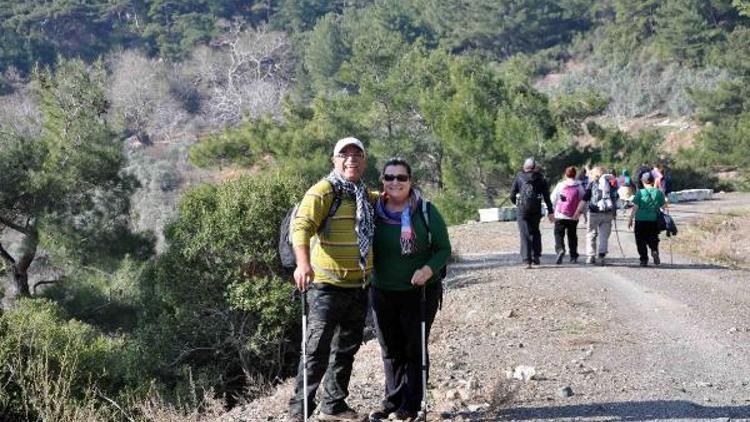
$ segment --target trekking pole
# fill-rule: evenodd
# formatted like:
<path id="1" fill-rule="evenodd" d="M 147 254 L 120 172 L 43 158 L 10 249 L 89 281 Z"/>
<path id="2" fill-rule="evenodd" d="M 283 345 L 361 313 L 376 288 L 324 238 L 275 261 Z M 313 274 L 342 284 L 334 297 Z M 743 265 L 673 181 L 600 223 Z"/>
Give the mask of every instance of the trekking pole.
<path id="1" fill-rule="evenodd" d="M 302 309 L 302 330 L 301 353 L 303 380 L 303 421 L 307 422 L 308 418 L 308 392 L 307 363 L 306 349 L 307 327 L 307 288 L 300 293 Z"/>
<path id="2" fill-rule="evenodd" d="M 426 287 L 423 285 L 421 289 L 420 314 L 421 312 L 421 349 L 422 389 L 422 399 L 421 406 L 423 410 L 423 421 L 427 422 L 427 355 L 426 332 Z"/>
<path id="3" fill-rule="evenodd" d="M 623 258 L 625 258 L 624 250 L 621 243 L 619 235 L 619 229 L 618 231 L 616 220 L 617 222 L 617 216 L 615 213 L 615 217 L 613 220 L 614 225 L 615 229 L 615 234 L 617 242 Z"/>
<path id="4" fill-rule="evenodd" d="M 667 232 L 668 242 L 669 246 L 670 258 L 670 266 L 674 266 L 673 261 L 672 242 L 672 236 L 669 235 L 669 232 Z M 668 209 L 666 208 L 664 208 L 666 214 L 669 215 Z"/>

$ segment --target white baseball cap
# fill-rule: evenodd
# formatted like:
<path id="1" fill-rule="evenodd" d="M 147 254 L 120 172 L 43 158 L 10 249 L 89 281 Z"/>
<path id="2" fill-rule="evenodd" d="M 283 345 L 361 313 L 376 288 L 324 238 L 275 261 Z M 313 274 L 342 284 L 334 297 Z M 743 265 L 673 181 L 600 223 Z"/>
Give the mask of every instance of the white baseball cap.
<path id="1" fill-rule="evenodd" d="M 532 157 L 528 157 L 524 162 L 523 166 L 523 170 L 526 171 L 530 171 L 536 168 L 536 162 L 534 158 Z"/>
<path id="2" fill-rule="evenodd" d="M 342 149 L 349 145 L 353 145 L 357 147 L 364 153 L 365 149 L 362 143 L 359 139 L 352 137 L 347 137 L 339 140 L 335 145 L 333 151 L 333 155 L 336 155 L 340 153 Z"/>

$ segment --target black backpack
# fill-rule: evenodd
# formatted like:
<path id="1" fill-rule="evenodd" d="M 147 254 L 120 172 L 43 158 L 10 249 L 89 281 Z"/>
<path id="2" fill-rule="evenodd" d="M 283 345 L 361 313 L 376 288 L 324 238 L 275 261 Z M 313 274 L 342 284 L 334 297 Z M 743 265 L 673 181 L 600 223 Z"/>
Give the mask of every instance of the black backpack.
<path id="1" fill-rule="evenodd" d="M 432 207 L 430 202 L 426 199 L 422 199 L 422 203 L 421 210 L 420 214 L 427 230 L 429 248 L 433 247 L 432 246 L 432 236 L 430 226 L 430 216 Z M 438 274 L 438 281 L 442 281 L 446 277 L 447 273 L 447 265 L 441 268 Z"/>
<path id="2" fill-rule="evenodd" d="M 675 236 L 678 232 L 676 225 L 673 218 L 668 214 L 664 213 L 660 208 L 657 212 L 657 227 L 659 232 L 666 231 L 667 237 Z"/>
<path id="3" fill-rule="evenodd" d="M 286 269 L 293 270 L 296 266 L 296 256 L 294 252 L 291 235 L 291 226 L 297 214 L 300 203 L 298 202 L 292 208 L 288 210 L 280 225 L 279 236 L 278 251 L 282 267 Z M 321 223 L 318 232 L 319 234 L 326 226 L 330 217 L 334 215 L 338 209 L 341 203 L 341 195 L 332 184 L 334 191 L 334 199 L 327 215 Z"/>
<path id="4" fill-rule="evenodd" d="M 519 212 L 523 214 L 532 214 L 541 213 L 541 195 L 537 192 L 532 179 L 530 178 L 521 182 L 521 186 L 519 192 L 516 206 L 517 206 Z"/>

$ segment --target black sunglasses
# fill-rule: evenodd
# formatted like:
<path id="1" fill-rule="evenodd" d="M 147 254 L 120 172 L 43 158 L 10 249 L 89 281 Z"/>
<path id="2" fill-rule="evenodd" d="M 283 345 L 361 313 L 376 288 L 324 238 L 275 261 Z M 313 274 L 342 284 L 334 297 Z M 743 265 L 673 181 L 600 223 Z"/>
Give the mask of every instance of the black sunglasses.
<path id="1" fill-rule="evenodd" d="M 409 176 L 404 174 L 392 175 L 394 174 L 384 174 L 383 176 L 383 180 L 386 181 L 392 181 L 396 180 L 400 182 L 405 182 L 409 180 Z"/>

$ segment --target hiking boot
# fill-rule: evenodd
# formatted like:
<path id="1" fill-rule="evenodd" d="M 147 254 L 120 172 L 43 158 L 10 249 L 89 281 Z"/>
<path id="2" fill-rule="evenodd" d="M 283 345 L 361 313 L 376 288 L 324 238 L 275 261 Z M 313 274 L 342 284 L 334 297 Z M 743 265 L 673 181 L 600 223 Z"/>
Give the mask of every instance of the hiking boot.
<path id="1" fill-rule="evenodd" d="M 381 407 L 380 409 L 370 412 L 369 417 L 369 422 L 375 422 L 384 421 L 388 420 L 390 415 L 396 411 L 397 409 L 393 407 Z"/>
<path id="2" fill-rule="evenodd" d="M 660 257 L 658 252 L 657 251 L 653 251 L 652 254 L 653 262 L 656 266 L 660 265 Z"/>
<path id="3" fill-rule="evenodd" d="M 398 410 L 389 416 L 390 420 L 404 422 L 413 422 L 417 421 L 419 416 L 418 412 L 414 411 Z"/>
<path id="4" fill-rule="evenodd" d="M 557 257 L 556 262 L 557 265 L 561 265 L 562 264 L 565 252 L 563 251 L 561 251 L 557 253 Z"/>
<path id="5" fill-rule="evenodd" d="M 532 264 L 536 265 L 540 265 L 540 257 L 534 257 L 532 260 Z"/>
<path id="6" fill-rule="evenodd" d="M 589 264 L 595 264 L 596 262 L 596 258 L 593 256 L 589 256 L 587 259 L 586 263 Z"/>
<path id="7" fill-rule="evenodd" d="M 326 421 L 349 422 L 359 422 L 366 421 L 367 417 L 358 413 L 350 408 L 348 408 L 342 411 L 332 414 L 327 414 L 321 411 L 316 419 L 319 421 Z"/>

